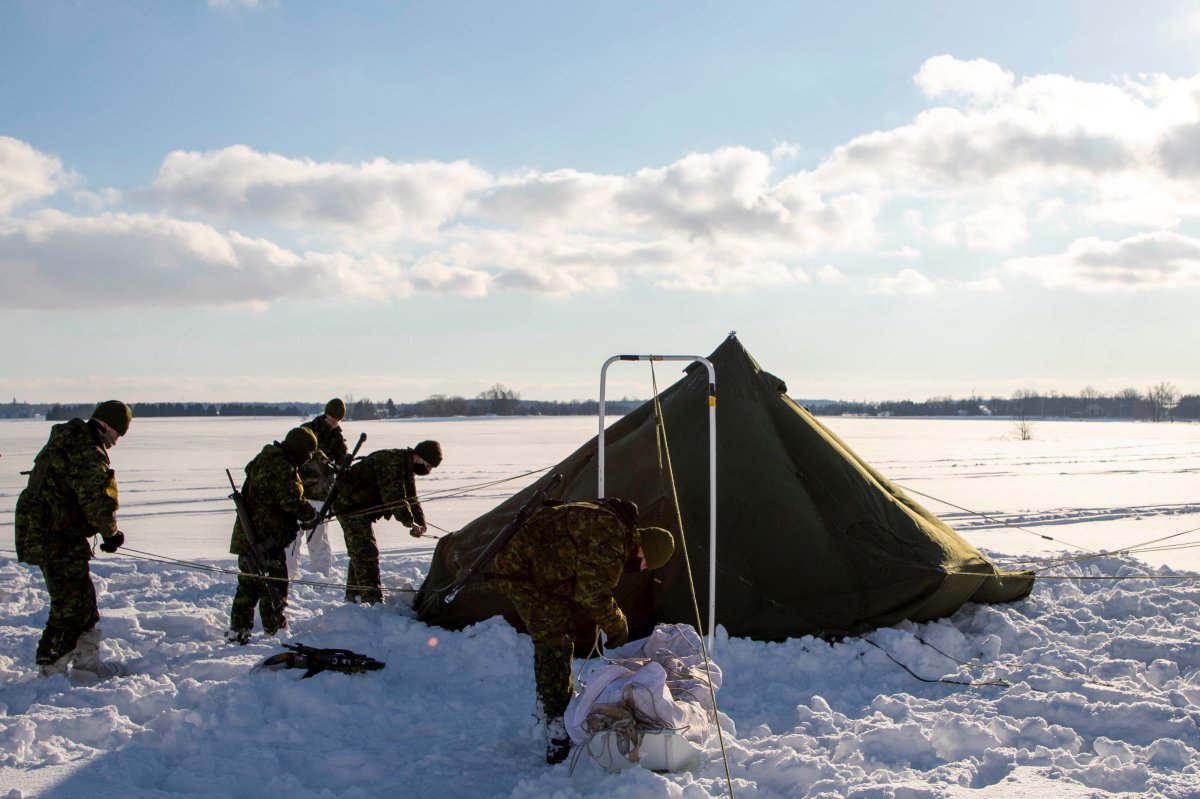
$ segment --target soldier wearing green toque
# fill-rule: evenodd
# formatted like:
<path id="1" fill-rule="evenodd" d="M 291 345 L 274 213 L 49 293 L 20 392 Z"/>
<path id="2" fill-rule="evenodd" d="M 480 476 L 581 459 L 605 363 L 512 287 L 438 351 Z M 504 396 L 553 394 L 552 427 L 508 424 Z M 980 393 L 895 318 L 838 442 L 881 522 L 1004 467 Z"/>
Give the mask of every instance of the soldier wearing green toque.
<path id="1" fill-rule="evenodd" d="M 412 537 L 420 537 L 427 529 L 424 513 L 417 496 L 414 477 L 427 475 L 442 462 L 442 449 L 438 442 L 426 439 L 410 449 L 388 449 L 375 452 L 356 462 L 339 480 L 338 491 L 333 502 L 333 510 L 343 530 L 349 559 L 346 587 L 346 600 L 366 605 L 383 601 L 378 548 L 374 535 L 373 523 L 383 518 L 395 518 L 408 528 Z"/>
<path id="2" fill-rule="evenodd" d="M 663 567 L 674 553 L 674 539 L 669 531 L 656 527 L 635 527 L 639 512 L 635 502 L 609 497 L 596 500 L 569 502 L 543 507 L 526 521 L 505 549 L 496 557 L 492 585 L 511 600 L 533 641 L 535 682 L 539 713 L 546 723 L 546 759 L 551 765 L 566 759 L 570 746 L 563 718 L 572 693 L 571 666 L 574 652 L 575 616 L 582 614 L 606 635 L 606 647 L 620 647 L 628 637 L 628 621 L 612 595 L 624 570 L 632 572 Z"/>
<path id="3" fill-rule="evenodd" d="M 114 553 L 124 542 L 124 534 L 117 529 L 118 489 L 107 451 L 129 430 L 133 414 L 128 404 L 110 400 L 100 403 L 87 421 L 77 418 L 52 427 L 49 440 L 36 457 L 27 486 L 17 500 L 15 512 L 15 543 L 19 561 L 40 567 L 49 593 L 50 607 L 46 627 L 37 645 L 36 660 L 41 676 L 66 675 L 69 666 L 75 676 L 85 679 L 113 676 L 119 669 L 100 660 L 99 611 L 88 564 L 94 553 L 87 539 L 100 535 L 102 552 Z"/>
<path id="4" fill-rule="evenodd" d="M 312 457 L 318 442 L 310 429 L 298 427 L 288 432 L 283 442 L 268 444 L 245 467 L 246 478 L 242 492 L 255 537 L 267 551 L 266 578 L 272 580 L 280 602 L 275 602 L 262 576 L 255 575 L 250 555 L 250 543 L 240 518 L 236 517 L 229 552 L 238 555 L 239 578 L 230 616 L 230 628 L 225 635 L 227 640 L 241 644 L 249 643 L 256 606 L 264 632 L 271 636 L 286 626 L 285 612 L 289 585 L 284 551 L 293 541 L 301 525 L 315 520 L 317 513 L 305 497 L 298 469 Z"/>
<path id="5" fill-rule="evenodd" d="M 326 405 L 322 413 L 301 426 L 313 432 L 317 440 L 317 449 L 312 458 L 300 469 L 306 498 L 314 508 L 320 509 L 326 497 L 328 486 L 331 482 L 334 468 L 341 463 L 348 453 L 348 448 L 340 425 L 346 414 L 346 405 L 341 398 L 333 398 Z M 288 574 L 294 576 L 299 572 L 300 550 L 307 544 L 310 567 L 313 571 L 327 576 L 333 573 L 333 555 L 326 522 L 322 521 L 309 532 L 297 536 L 292 546 L 287 549 Z"/>

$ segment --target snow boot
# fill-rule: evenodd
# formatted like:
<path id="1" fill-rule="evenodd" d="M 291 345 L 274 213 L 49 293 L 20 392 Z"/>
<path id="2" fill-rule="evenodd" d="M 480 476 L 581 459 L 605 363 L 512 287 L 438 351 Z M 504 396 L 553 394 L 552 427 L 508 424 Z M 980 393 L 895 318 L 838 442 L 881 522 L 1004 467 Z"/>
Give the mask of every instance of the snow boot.
<path id="1" fill-rule="evenodd" d="M 250 642 L 251 636 L 251 631 L 247 629 L 230 628 L 224 634 L 225 640 L 229 643 L 235 643 L 239 645 L 246 645 Z"/>
<path id="2" fill-rule="evenodd" d="M 118 675 L 121 671 L 118 665 L 102 661 L 100 657 L 99 646 L 101 638 L 101 632 L 96 626 L 81 635 L 77 643 L 72 662 L 72 672 L 73 676 L 86 680 L 106 679 Z"/>
<path id="3" fill-rule="evenodd" d="M 73 651 L 63 655 L 56 660 L 50 663 L 39 663 L 38 666 L 39 677 L 49 677 L 59 675 L 66 676 L 68 667 L 74 653 Z"/>
<path id="4" fill-rule="evenodd" d="M 547 719 L 546 730 L 547 743 L 546 756 L 547 764 L 554 765 L 565 761 L 570 753 L 571 741 L 566 731 L 564 721 L 562 717 Z"/>

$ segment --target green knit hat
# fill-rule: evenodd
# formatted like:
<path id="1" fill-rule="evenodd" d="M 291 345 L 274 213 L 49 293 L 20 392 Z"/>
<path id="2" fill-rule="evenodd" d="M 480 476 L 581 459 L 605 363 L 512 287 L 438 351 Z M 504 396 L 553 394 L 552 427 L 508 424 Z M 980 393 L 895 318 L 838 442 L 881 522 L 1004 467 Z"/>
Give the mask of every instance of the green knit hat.
<path id="1" fill-rule="evenodd" d="M 661 568 L 670 560 L 674 550 L 674 542 L 672 534 L 668 530 L 658 527 L 644 527 L 638 529 L 642 551 L 649 570 Z"/>
<path id="2" fill-rule="evenodd" d="M 441 446 L 437 441 L 430 440 L 426 440 L 417 444 L 413 449 L 414 452 L 435 468 L 441 464 L 443 458 Z"/>
<path id="3" fill-rule="evenodd" d="M 340 421 L 344 419 L 346 414 L 346 406 L 344 401 L 339 398 L 333 398 L 325 405 L 324 413 Z"/>
<path id="4" fill-rule="evenodd" d="M 114 429 L 120 436 L 124 436 L 128 431 L 132 418 L 132 411 L 130 407 L 121 401 L 113 400 L 108 400 L 100 403 L 92 413 L 90 417 L 100 420 Z"/>
<path id="5" fill-rule="evenodd" d="M 317 440 L 314 434 L 310 429 L 303 427 L 297 427 L 289 431 L 281 445 L 289 455 L 295 464 L 301 464 L 306 463 L 317 448 Z"/>

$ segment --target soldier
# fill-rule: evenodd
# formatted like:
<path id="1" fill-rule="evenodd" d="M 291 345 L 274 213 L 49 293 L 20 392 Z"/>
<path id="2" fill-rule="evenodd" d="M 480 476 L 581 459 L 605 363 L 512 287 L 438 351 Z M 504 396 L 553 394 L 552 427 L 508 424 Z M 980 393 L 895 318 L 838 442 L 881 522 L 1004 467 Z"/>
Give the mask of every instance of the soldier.
<path id="1" fill-rule="evenodd" d="M 346 601 L 372 605 L 382 601 L 379 553 L 372 524 L 381 518 L 395 518 L 408 528 L 412 537 L 420 537 L 427 529 L 423 510 L 418 500 L 414 477 L 427 475 L 442 462 L 442 451 L 439 442 L 426 439 L 411 449 L 390 449 L 374 452 L 354 464 L 340 480 L 332 509 L 343 529 L 349 560 L 346 587 Z"/>
<path id="2" fill-rule="evenodd" d="M 313 432 L 316 437 L 318 450 L 302 468 L 301 473 L 306 498 L 315 509 L 320 509 L 326 497 L 328 486 L 332 479 L 331 469 L 342 462 L 349 452 L 340 425 L 346 414 L 345 402 L 339 398 L 333 398 L 327 403 L 322 414 L 301 425 Z M 289 576 L 298 574 L 300 550 L 303 543 L 307 542 L 310 565 L 313 571 L 329 576 L 333 570 L 333 556 L 328 533 L 328 525 L 323 519 L 312 531 L 298 536 L 292 546 L 287 549 Z"/>
<path id="3" fill-rule="evenodd" d="M 285 611 L 289 586 L 284 551 L 296 536 L 299 525 L 314 520 L 318 512 L 306 501 L 298 469 L 313 456 L 317 440 L 309 428 L 297 427 L 288 432 L 283 442 L 268 444 L 245 468 L 246 478 L 242 491 L 255 537 L 267 550 L 266 577 L 273 580 L 276 592 L 269 591 L 265 580 L 254 575 L 254 567 L 250 557 L 250 543 L 240 518 L 235 519 L 229 552 L 238 555 L 239 578 L 230 616 L 230 628 L 226 633 L 226 640 L 242 644 L 249 643 L 256 605 L 264 632 L 271 636 L 286 627 Z M 273 593 L 278 596 L 278 603 L 274 601 Z"/>
<path id="4" fill-rule="evenodd" d="M 675 546 L 670 531 L 655 527 L 635 528 L 638 512 L 636 504 L 617 498 L 571 502 L 541 508 L 518 531 L 508 546 L 497 556 L 493 585 L 512 601 L 533 641 L 535 680 L 540 715 L 545 719 L 547 741 L 546 760 L 550 765 L 566 759 L 571 745 L 562 720 L 572 692 L 571 675 L 576 614 L 581 612 L 605 633 L 608 647 L 619 647 L 628 637 L 628 621 L 612 596 L 623 570 L 632 572 L 663 567 L 672 555 Z"/>
<path id="5" fill-rule="evenodd" d="M 19 495 L 15 512 L 15 542 L 19 561 L 41 567 L 51 603 L 48 620 L 35 652 L 40 676 L 65 675 L 70 664 L 74 674 L 85 679 L 108 677 L 118 672 L 116 667 L 99 660 L 100 629 L 95 588 L 90 576 L 89 561 L 94 553 L 87 539 L 100 534 L 102 551 L 113 554 L 124 542 L 124 534 L 117 529 L 118 489 L 107 452 L 129 429 L 132 417 L 131 407 L 114 399 L 100 403 L 87 421 L 77 418 L 53 426 L 47 443 L 36 457 L 27 488 Z"/>

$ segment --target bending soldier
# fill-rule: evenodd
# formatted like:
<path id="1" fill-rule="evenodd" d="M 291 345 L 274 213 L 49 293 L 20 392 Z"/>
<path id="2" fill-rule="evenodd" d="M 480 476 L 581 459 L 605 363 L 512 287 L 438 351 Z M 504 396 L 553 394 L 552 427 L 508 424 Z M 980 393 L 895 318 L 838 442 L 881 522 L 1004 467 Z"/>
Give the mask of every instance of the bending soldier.
<path id="1" fill-rule="evenodd" d="M 327 403 L 322 414 L 301 425 L 313 432 L 317 441 L 317 453 L 300 469 L 306 499 L 318 510 L 326 497 L 327 486 L 331 479 L 331 467 L 342 462 L 349 452 L 340 425 L 346 414 L 345 402 L 339 398 L 333 398 Z M 333 555 L 328 532 L 328 524 L 322 520 L 312 531 L 297 536 L 294 543 L 287 551 L 288 570 L 290 575 L 297 575 L 302 544 L 307 543 L 309 562 L 313 571 L 329 576 L 333 570 Z"/>
<path id="2" fill-rule="evenodd" d="M 267 559 L 263 566 L 275 589 L 270 591 L 264 578 L 257 575 L 251 554 L 251 543 L 239 517 L 235 520 L 230 547 L 230 553 L 238 555 L 239 578 L 225 639 L 241 644 L 248 644 L 254 620 L 254 610 L 257 605 L 262 626 L 267 635 L 273 635 L 286 626 L 284 614 L 289 586 L 284 551 L 292 542 L 301 523 L 307 523 L 315 519 L 318 512 L 306 501 L 298 469 L 313 456 L 317 440 L 310 429 L 299 427 L 289 431 L 284 440 L 267 445 L 245 468 L 246 478 L 242 491 L 255 538 L 265 548 Z"/>
<path id="3" fill-rule="evenodd" d="M 622 572 L 661 568 L 670 558 L 675 547 L 670 531 L 655 527 L 635 528 L 638 512 L 636 504 L 616 497 L 592 501 L 572 502 L 541 508 L 518 531 L 508 546 L 497 556 L 493 585 L 512 601 L 533 641 L 535 678 L 539 713 L 546 721 L 547 763 L 558 763 L 565 759 L 571 746 L 562 720 L 572 692 L 571 667 L 574 649 L 574 617 L 581 612 L 607 635 L 607 647 L 621 646 L 628 637 L 628 621 L 612 596 Z"/>
<path id="4" fill-rule="evenodd" d="M 409 449 L 387 449 L 372 453 L 356 463 L 340 478 L 333 509 L 343 530 L 349 559 L 346 586 L 346 601 L 368 604 L 382 602 L 382 594 L 378 547 L 373 533 L 373 523 L 382 518 L 395 518 L 408 528 L 412 537 L 419 537 L 426 532 L 425 516 L 417 496 L 414 477 L 427 475 L 442 462 L 442 451 L 439 442 L 426 440 Z"/>
<path id="5" fill-rule="evenodd" d="M 86 422 L 78 418 L 53 426 L 47 443 L 36 457 L 27 488 L 19 495 L 15 512 L 15 542 L 19 561 L 41 567 L 50 599 L 49 619 L 37 646 L 36 659 L 41 676 L 65 675 L 69 664 L 80 678 L 109 677 L 118 669 L 99 660 L 99 616 L 94 585 L 90 576 L 89 561 L 94 554 L 87 539 L 98 534 L 102 537 L 101 550 L 112 554 L 124 543 L 124 534 L 117 529 L 118 488 L 107 452 L 129 430 L 133 411 L 122 402 L 111 400 L 100 403 Z"/>

